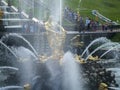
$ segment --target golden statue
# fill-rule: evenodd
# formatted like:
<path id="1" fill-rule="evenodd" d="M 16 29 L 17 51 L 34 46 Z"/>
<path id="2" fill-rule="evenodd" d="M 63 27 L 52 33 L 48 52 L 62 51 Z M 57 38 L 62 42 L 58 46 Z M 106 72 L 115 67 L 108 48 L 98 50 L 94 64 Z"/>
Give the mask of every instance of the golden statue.
<path id="1" fill-rule="evenodd" d="M 96 61 L 99 60 L 98 56 L 93 57 L 91 54 L 88 59 L 92 61 Z"/>
<path id="2" fill-rule="evenodd" d="M 71 40 L 71 45 L 75 47 L 82 47 L 84 44 L 84 42 L 80 42 L 80 35 L 78 35 L 74 36 Z"/>
<path id="3" fill-rule="evenodd" d="M 100 83 L 99 88 L 98 90 L 108 90 L 108 85 L 105 83 Z"/>
<path id="4" fill-rule="evenodd" d="M 47 36 L 48 42 L 52 50 L 52 54 L 49 58 L 48 56 L 48 59 L 52 58 L 53 59 L 59 59 L 60 60 L 63 56 L 64 52 L 63 51 L 63 47 L 65 40 L 66 36 L 66 32 L 62 26 L 55 22 L 50 19 L 46 22 L 45 23 L 45 27 Z"/>
<path id="5" fill-rule="evenodd" d="M 31 90 L 31 88 L 30 84 L 25 84 L 24 86 L 24 90 Z"/>

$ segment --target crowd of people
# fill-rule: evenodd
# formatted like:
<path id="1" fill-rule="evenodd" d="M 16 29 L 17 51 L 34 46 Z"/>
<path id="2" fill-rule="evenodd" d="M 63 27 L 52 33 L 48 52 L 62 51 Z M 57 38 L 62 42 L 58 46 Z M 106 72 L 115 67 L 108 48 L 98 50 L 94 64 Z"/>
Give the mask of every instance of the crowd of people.
<path id="1" fill-rule="evenodd" d="M 113 27 L 112 29 L 113 24 L 112 21 L 108 23 L 107 22 L 105 23 L 100 23 L 100 22 L 97 16 L 93 19 L 92 20 L 89 16 L 85 17 L 82 17 L 79 12 L 75 12 L 69 8 L 67 7 L 65 7 L 64 12 L 64 17 L 75 24 L 75 30 L 80 31 L 78 32 L 85 31 L 90 31 L 103 30 L 103 31 L 107 30 L 111 30 L 112 32 Z"/>

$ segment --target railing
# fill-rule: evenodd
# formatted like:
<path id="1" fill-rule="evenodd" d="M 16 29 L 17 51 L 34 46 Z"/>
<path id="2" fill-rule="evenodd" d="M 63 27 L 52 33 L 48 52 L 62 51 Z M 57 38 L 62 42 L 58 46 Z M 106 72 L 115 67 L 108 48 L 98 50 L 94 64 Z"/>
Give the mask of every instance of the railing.
<path id="1" fill-rule="evenodd" d="M 7 32 L 11 32 L 18 33 L 26 35 L 35 35 L 33 34 L 38 35 L 45 33 L 46 33 L 46 31 L 44 25 L 45 24 L 39 24 L 41 23 L 32 21 L 31 23 L 25 23 L 21 25 L 21 24 L 14 26 L 16 25 L 12 26 L 13 25 L 10 26 L 6 25 L 8 26 L 4 26 L 4 28 L 6 31 Z M 112 26 L 112 30 L 110 25 L 109 27 L 108 25 L 108 28 L 103 30 L 102 31 L 102 26 L 97 27 L 97 30 L 91 30 L 93 29 L 88 30 L 84 29 L 80 31 L 78 27 L 78 30 L 74 30 L 76 29 L 69 31 L 66 27 L 67 34 L 82 34 L 87 33 L 85 34 L 89 33 L 87 34 L 98 33 L 115 33 L 120 32 L 120 25 L 116 25 Z M 2 31 L 3 31 L 3 27 L 0 27 Z"/>
<path id="2" fill-rule="evenodd" d="M 70 31 L 80 31 L 78 32 L 85 31 L 99 31 L 97 30 L 102 31 L 107 31 L 112 30 L 110 31 L 115 30 L 119 30 L 120 29 L 120 25 L 104 25 L 90 26 L 88 27 L 84 25 L 85 26 L 81 26 L 76 24 L 77 25 L 71 26 L 64 26 L 65 30 Z"/>

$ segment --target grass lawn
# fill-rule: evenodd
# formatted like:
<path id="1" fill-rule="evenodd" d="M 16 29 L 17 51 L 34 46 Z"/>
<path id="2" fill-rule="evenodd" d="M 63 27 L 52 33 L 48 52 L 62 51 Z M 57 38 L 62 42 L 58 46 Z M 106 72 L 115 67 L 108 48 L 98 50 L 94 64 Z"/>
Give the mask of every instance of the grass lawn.
<path id="1" fill-rule="evenodd" d="M 85 17 L 83 16 L 91 16 L 89 17 L 94 18 L 94 16 L 92 16 L 91 11 L 94 10 L 98 10 L 101 14 L 114 21 L 115 21 L 119 20 L 119 24 L 120 22 L 120 10 L 119 12 L 120 8 L 120 0 L 81 0 L 81 2 L 80 4 L 79 2 L 80 0 L 63 0 L 64 2 L 64 6 L 68 6 L 69 7 L 73 10 L 75 11 L 79 11 L 81 15 L 81 16 Z"/>
<path id="2" fill-rule="evenodd" d="M 81 16 L 85 17 L 88 16 L 92 18 L 94 18 L 94 17 L 91 12 L 93 10 L 97 10 L 102 14 L 110 19 L 114 21 L 117 21 L 118 20 L 120 24 L 120 10 L 119 12 L 120 8 L 120 0 L 81 0 L 81 3 L 80 0 L 63 0 L 63 4 L 65 4 L 62 6 L 67 6 L 69 7 L 76 12 L 79 11 Z M 43 0 L 46 5 L 47 7 L 47 5 L 49 6 L 54 0 Z M 18 0 L 15 0 L 11 3 L 14 4 L 16 6 L 18 6 L 19 5 Z M 40 10 L 36 9 L 38 10 L 34 10 L 35 12 L 35 16 L 37 16 L 37 15 Z M 40 0 L 36 0 L 34 1 L 38 1 Z M 5 0 L 7 1 L 9 0 Z M 50 1 L 51 3 L 49 3 Z"/>

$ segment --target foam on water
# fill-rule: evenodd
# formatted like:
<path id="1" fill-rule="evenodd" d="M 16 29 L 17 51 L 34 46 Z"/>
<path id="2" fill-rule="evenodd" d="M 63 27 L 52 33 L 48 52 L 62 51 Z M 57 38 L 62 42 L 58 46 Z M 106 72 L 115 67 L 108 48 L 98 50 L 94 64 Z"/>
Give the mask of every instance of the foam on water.
<path id="1" fill-rule="evenodd" d="M 80 68 L 79 66 L 80 65 L 76 63 L 74 58 L 71 52 L 68 52 L 64 55 L 63 60 L 63 73 L 64 71 L 63 76 L 63 84 L 64 88 L 63 86 L 64 90 L 84 90 L 83 85 L 83 81 Z"/>
<path id="2" fill-rule="evenodd" d="M 21 85 L 23 85 L 27 83 L 27 82 L 31 82 L 31 80 L 35 75 L 35 71 L 34 64 L 36 60 L 37 59 L 38 61 L 37 57 L 34 55 L 35 54 L 28 49 L 24 47 L 16 47 L 18 48 L 14 48 L 13 51 L 15 52 L 19 59 L 18 58 L 18 62 L 21 64 L 19 64 L 20 72 L 19 72 L 21 79 L 20 77 L 21 81 Z"/>

